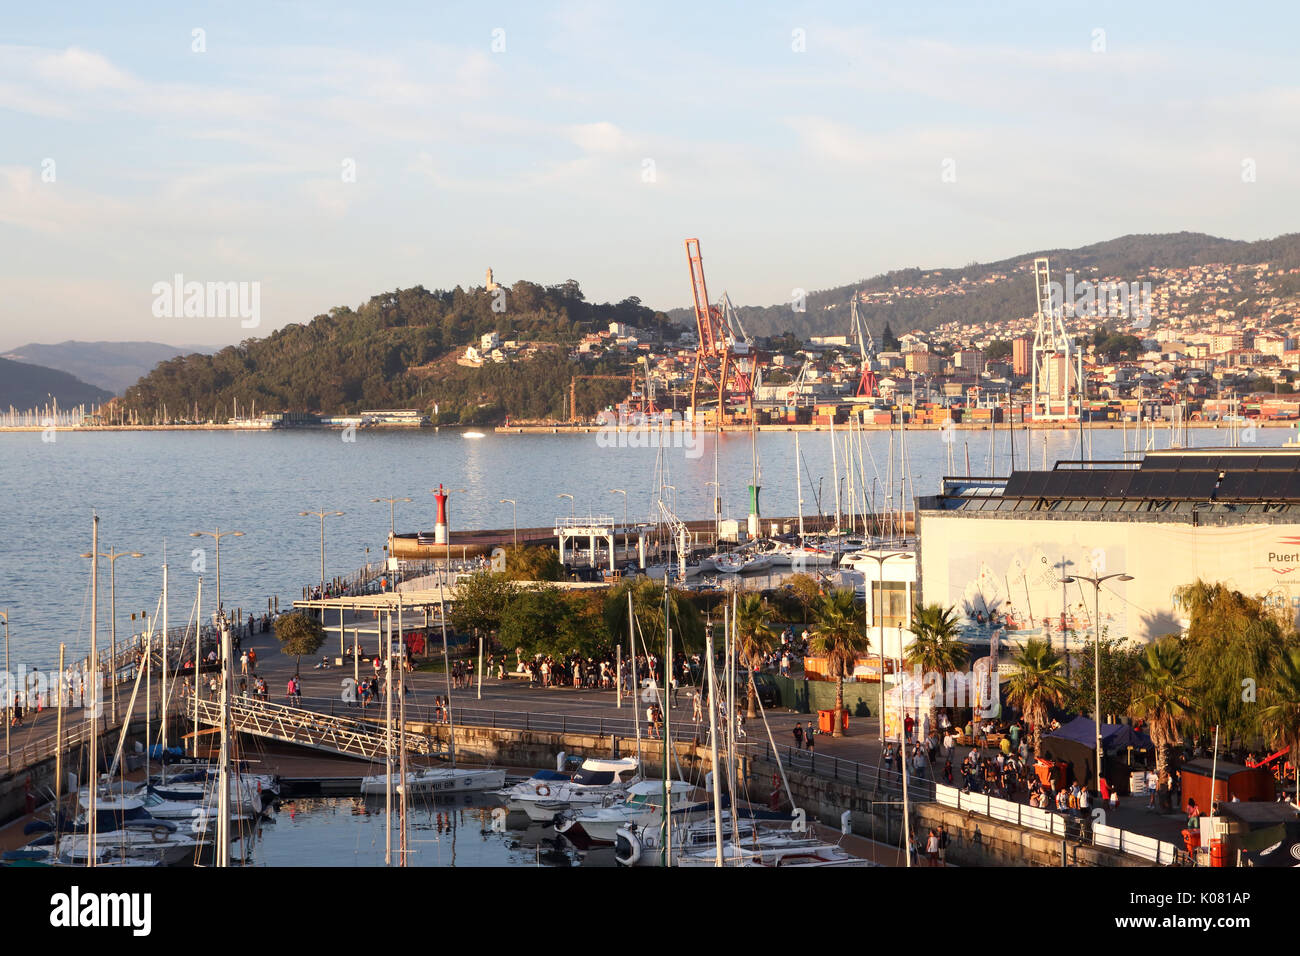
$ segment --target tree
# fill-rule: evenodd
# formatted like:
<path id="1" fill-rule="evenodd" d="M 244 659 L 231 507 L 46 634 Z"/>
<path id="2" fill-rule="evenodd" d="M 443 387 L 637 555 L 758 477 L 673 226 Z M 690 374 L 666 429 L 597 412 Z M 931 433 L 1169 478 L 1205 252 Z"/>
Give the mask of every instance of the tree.
<path id="1" fill-rule="evenodd" d="M 852 674 L 858 656 L 866 653 L 868 646 L 863 620 L 855 605 L 855 594 L 853 588 L 835 589 L 820 597 L 814 609 L 815 626 L 810 639 L 810 651 L 815 655 L 827 658 L 829 673 L 836 678 L 836 699 L 834 713 L 833 736 L 842 736 L 842 714 L 844 709 L 843 688 L 844 679 Z"/>
<path id="2" fill-rule="evenodd" d="M 967 648 L 956 640 L 959 630 L 955 608 L 933 603 L 925 606 L 917 604 L 908 628 L 914 637 L 905 654 L 907 665 L 926 674 L 938 674 L 938 688 L 944 688 L 947 674 L 960 671 L 968 658 Z M 936 712 L 940 700 L 931 697 L 931 709 Z"/>
<path id="3" fill-rule="evenodd" d="M 1214 726 L 1219 727 L 1224 738 L 1229 742 L 1256 738 L 1262 732 L 1260 707 L 1255 706 L 1254 696 L 1243 694 L 1244 681 L 1258 682 L 1268 675 L 1293 635 L 1291 625 L 1257 597 L 1250 597 L 1225 586 L 1198 580 L 1176 592 L 1190 620 L 1183 644 L 1193 697 L 1198 705 L 1190 719 L 1196 731 L 1208 734 Z"/>
<path id="4" fill-rule="evenodd" d="M 608 645 L 608 635 L 585 597 L 563 591 L 551 585 L 539 584 L 513 592 L 503 611 L 500 624 L 500 637 L 505 646 L 519 648 L 528 656 L 541 654 L 563 659 L 575 654 L 583 657 L 594 656 L 604 651 Z"/>
<path id="5" fill-rule="evenodd" d="M 633 599 L 633 613 L 639 629 L 636 647 L 637 652 L 661 653 L 665 645 L 664 616 L 664 588 L 662 583 L 648 580 L 630 581 L 621 583 L 608 591 L 604 603 L 603 614 L 607 631 L 613 643 L 622 643 L 628 632 L 627 608 L 629 591 Z M 674 639 L 674 650 L 685 652 L 699 648 L 703 645 L 704 626 L 700 613 L 687 592 L 669 589 L 669 607 Z"/>
<path id="6" fill-rule="evenodd" d="M 1261 722 L 1270 742 L 1279 747 L 1290 748 L 1289 760 L 1293 767 L 1300 767 L 1300 648 L 1290 647 L 1286 652 L 1279 656 L 1264 686 L 1265 699 L 1269 702 L 1262 708 Z"/>
<path id="7" fill-rule="evenodd" d="M 281 643 L 281 653 L 296 656 L 295 672 L 300 671 L 301 657 L 313 655 L 325 642 L 325 633 L 322 624 L 313 617 L 301 612 L 296 612 L 278 617 L 274 624 L 276 638 Z"/>
<path id="8" fill-rule="evenodd" d="M 754 673 L 766 655 L 771 651 L 773 644 L 773 635 L 766 623 L 768 610 L 760 594 L 751 593 L 739 598 L 735 612 L 735 624 L 739 656 L 749 671 L 747 690 L 747 718 L 756 717 L 755 703 L 757 695 Z"/>
<path id="9" fill-rule="evenodd" d="M 508 580 L 531 581 L 559 581 L 565 578 L 565 567 L 560 563 L 556 549 L 544 546 L 526 546 L 518 548 L 510 548 L 506 550 L 506 576 Z"/>
<path id="10" fill-rule="evenodd" d="M 1144 650 L 1126 646 L 1125 640 L 1107 637 L 1107 629 L 1103 628 L 1099 651 L 1100 671 L 1100 703 L 1102 716 L 1127 713 L 1131 704 L 1133 687 L 1139 672 L 1139 659 Z M 1092 713 L 1096 705 L 1096 696 L 1094 690 L 1095 665 L 1098 659 L 1098 649 L 1095 641 L 1090 640 L 1083 643 L 1075 658 L 1072 693 L 1066 705 L 1083 713 Z"/>
<path id="11" fill-rule="evenodd" d="M 450 620 L 458 630 L 489 634 L 500 628 L 502 616 L 516 588 L 502 573 L 479 572 L 474 574 L 459 577 L 456 584 L 455 600 L 449 614 Z"/>
<path id="12" fill-rule="evenodd" d="M 1156 751 L 1156 767 L 1159 784 L 1164 787 L 1168 776 L 1168 753 L 1170 745 L 1181 740 L 1180 726 L 1191 713 L 1192 689 L 1188 680 L 1187 662 L 1178 638 L 1167 636 L 1148 645 L 1142 655 L 1137 658 L 1137 675 L 1133 685 L 1132 708 L 1134 714 L 1144 719 Z"/>
<path id="13" fill-rule="evenodd" d="M 897 351 L 901 345 L 891 326 L 887 320 L 881 334 L 881 350 L 886 352 Z"/>
<path id="14" fill-rule="evenodd" d="M 1069 695 L 1069 684 L 1061 673 L 1062 660 L 1046 641 L 1030 638 L 1013 659 L 1018 669 L 1009 680 L 1007 698 L 1010 703 L 1020 709 L 1030 724 L 1028 729 L 1033 741 L 1035 756 L 1041 756 L 1041 742 L 1050 707 L 1060 707 Z"/>

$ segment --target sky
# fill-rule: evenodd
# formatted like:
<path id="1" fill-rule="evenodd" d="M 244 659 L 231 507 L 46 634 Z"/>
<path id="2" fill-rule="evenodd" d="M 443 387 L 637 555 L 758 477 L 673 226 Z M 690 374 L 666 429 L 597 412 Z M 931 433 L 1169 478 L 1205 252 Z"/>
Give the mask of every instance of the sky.
<path id="1" fill-rule="evenodd" d="M 812 3 L 427 2 L 413 3 L 11 4 L 0 27 L 0 349 L 72 338 L 225 345 L 397 288 L 482 285 L 488 266 L 500 282 L 578 280 L 592 302 L 636 296 L 655 309 L 687 305 L 691 293 L 683 239 L 700 238 L 711 293 L 765 306 L 897 268 L 955 266 L 1137 233 L 1194 230 L 1247 241 L 1295 231 L 1300 198 L 1300 80 L 1292 51 L 1300 7 L 1185 3 Z M 234 283 L 257 301 L 256 317 L 169 314 L 159 286 L 183 282 Z"/>

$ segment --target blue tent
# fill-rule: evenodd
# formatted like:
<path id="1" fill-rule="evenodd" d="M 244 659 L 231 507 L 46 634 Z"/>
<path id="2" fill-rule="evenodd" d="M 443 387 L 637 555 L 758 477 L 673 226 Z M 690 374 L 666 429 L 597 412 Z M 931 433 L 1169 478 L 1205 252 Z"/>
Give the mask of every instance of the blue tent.
<path id="1" fill-rule="evenodd" d="M 1096 724 L 1092 718 L 1081 716 L 1043 737 L 1042 752 L 1047 759 L 1069 763 L 1075 781 L 1093 790 L 1097 790 L 1095 766 Z M 1128 794 L 1129 749 L 1150 751 L 1153 745 L 1150 737 L 1123 724 L 1101 724 L 1103 750 L 1109 757 L 1105 770 L 1109 784 L 1122 794 Z"/>

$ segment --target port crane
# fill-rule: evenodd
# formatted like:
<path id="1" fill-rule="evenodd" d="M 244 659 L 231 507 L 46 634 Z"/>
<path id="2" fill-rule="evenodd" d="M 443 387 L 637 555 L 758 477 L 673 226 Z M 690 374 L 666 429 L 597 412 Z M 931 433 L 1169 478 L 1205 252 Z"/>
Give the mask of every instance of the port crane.
<path id="1" fill-rule="evenodd" d="M 697 345 L 691 392 L 692 415 L 699 411 L 698 395 L 701 373 L 717 390 L 717 414 L 719 422 L 750 422 L 753 416 L 753 389 L 749 372 L 738 360 L 734 349 L 735 333 L 729 326 L 723 309 L 710 303 L 703 267 L 699 239 L 692 238 L 685 241 L 691 277 L 693 303 L 697 324 Z M 743 403 L 743 411 L 729 412 L 730 403 Z M 723 302 L 732 314 L 729 299 Z"/>
<path id="2" fill-rule="evenodd" d="M 855 338 L 859 347 L 861 366 L 859 383 L 855 394 L 859 397 L 879 397 L 879 383 L 873 367 L 876 363 L 874 340 L 869 329 L 859 315 L 857 294 L 855 290 L 851 303 L 851 335 Z"/>

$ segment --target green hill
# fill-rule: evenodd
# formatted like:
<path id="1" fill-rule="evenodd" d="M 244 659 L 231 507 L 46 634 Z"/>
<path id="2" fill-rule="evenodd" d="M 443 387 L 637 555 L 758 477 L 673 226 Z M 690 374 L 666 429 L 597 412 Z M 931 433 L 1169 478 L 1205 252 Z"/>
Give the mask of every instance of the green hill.
<path id="1" fill-rule="evenodd" d="M 662 334 L 668 320 L 631 297 L 616 304 L 588 304 L 576 280 L 546 287 L 522 280 L 496 294 L 480 288 L 431 291 L 418 287 L 377 295 L 356 309 L 337 307 L 305 324 L 290 324 L 262 339 L 252 339 L 209 355 L 193 354 L 164 361 L 125 392 L 122 405 L 145 421 L 194 417 L 221 420 L 230 416 L 233 402 L 260 411 L 299 410 L 339 415 L 377 407 L 438 407 L 443 420 L 487 421 L 504 417 L 538 417 L 560 414 L 570 375 L 617 370 L 568 362 L 564 349 L 542 349 L 534 359 L 472 369 L 457 366 L 452 357 L 493 330 L 504 339 L 567 346 L 615 321 Z"/>

